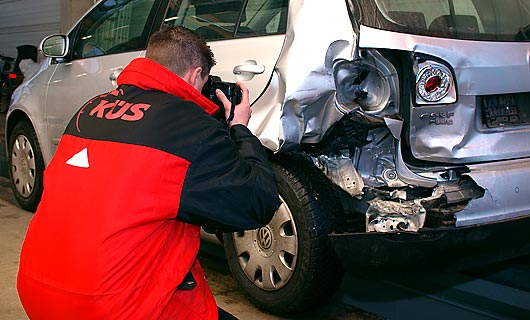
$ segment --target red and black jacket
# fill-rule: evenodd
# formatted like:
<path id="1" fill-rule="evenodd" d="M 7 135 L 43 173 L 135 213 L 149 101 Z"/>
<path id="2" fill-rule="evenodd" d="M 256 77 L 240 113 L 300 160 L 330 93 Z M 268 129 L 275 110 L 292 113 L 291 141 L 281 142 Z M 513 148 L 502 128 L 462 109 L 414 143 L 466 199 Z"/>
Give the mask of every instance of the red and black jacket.
<path id="1" fill-rule="evenodd" d="M 85 104 L 73 117 L 44 176 L 44 191 L 40 205 L 30 224 L 22 250 L 17 286 L 23 306 L 31 319 L 215 319 L 217 315 L 215 302 L 196 258 L 199 247 L 200 225 L 226 232 L 257 228 L 268 223 L 278 205 L 278 196 L 273 173 L 259 140 L 243 125 L 235 125 L 228 131 L 211 116 L 218 108 L 184 81 L 150 59 L 141 58 L 133 61 L 124 69 L 118 80 L 119 87 L 111 92 L 97 96 Z M 190 271 L 197 285 L 190 290 L 176 289 Z"/>

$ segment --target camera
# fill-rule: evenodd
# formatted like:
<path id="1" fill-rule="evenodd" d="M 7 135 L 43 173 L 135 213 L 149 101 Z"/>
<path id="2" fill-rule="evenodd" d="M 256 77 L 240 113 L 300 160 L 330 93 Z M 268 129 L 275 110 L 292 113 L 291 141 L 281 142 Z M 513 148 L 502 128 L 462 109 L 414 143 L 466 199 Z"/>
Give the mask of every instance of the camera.
<path id="1" fill-rule="evenodd" d="M 220 77 L 216 76 L 210 75 L 202 90 L 202 94 L 208 98 L 213 102 L 219 106 L 219 111 L 214 114 L 214 117 L 221 121 L 222 123 L 226 124 L 233 119 L 235 105 L 239 104 L 241 101 L 242 93 L 240 89 L 236 83 L 226 82 L 222 81 Z M 220 89 L 225 95 L 231 103 L 230 115 L 228 119 L 225 118 L 225 114 L 224 107 L 222 103 L 217 97 L 215 93 L 216 89 Z"/>

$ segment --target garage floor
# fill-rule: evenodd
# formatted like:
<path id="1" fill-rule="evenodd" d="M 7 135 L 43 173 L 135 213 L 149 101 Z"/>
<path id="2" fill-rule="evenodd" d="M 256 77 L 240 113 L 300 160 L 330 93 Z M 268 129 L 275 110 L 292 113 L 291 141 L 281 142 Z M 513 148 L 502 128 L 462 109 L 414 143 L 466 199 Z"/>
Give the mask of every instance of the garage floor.
<path id="1" fill-rule="evenodd" d="M 9 184 L 8 179 L 4 177 L 0 177 L 0 273 L 0 319 L 11 320 L 27 319 L 27 318 L 20 304 L 16 290 L 16 284 L 15 280 L 18 269 L 19 252 L 25 233 L 27 225 L 32 215 L 28 212 L 13 206 L 14 199 L 8 188 Z M 14 208 L 8 210 L 8 206 Z"/>

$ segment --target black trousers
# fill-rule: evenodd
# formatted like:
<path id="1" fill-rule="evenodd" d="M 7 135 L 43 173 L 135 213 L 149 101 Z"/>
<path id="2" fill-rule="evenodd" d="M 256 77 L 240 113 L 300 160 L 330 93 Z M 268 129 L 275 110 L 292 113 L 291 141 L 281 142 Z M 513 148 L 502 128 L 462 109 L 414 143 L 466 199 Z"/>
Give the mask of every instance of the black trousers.
<path id="1" fill-rule="evenodd" d="M 218 319 L 221 320 L 238 320 L 238 319 L 226 311 L 219 307 L 218 308 L 218 312 L 219 316 Z"/>

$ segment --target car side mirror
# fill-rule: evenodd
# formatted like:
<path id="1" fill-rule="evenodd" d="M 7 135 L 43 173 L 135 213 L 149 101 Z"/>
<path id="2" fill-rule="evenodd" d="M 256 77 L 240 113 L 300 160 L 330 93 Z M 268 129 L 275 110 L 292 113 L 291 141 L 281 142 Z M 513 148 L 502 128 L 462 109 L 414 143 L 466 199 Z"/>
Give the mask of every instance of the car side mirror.
<path id="1" fill-rule="evenodd" d="M 69 43 L 68 39 L 66 35 L 52 35 L 43 39 L 40 45 L 40 49 L 44 56 L 54 58 L 61 58 L 65 57 L 68 51 L 68 47 Z"/>

